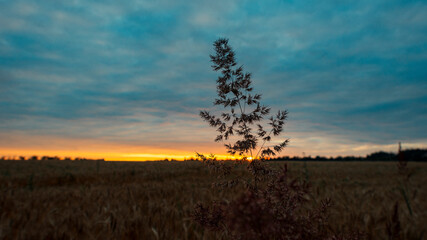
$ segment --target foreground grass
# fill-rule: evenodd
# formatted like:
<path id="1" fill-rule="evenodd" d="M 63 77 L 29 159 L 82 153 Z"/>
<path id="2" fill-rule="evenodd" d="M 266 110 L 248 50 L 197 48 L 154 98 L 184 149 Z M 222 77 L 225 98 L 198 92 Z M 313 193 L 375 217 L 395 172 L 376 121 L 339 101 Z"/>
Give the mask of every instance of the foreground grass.
<path id="1" fill-rule="evenodd" d="M 191 220 L 191 215 L 196 202 L 208 202 L 220 199 L 230 199 L 237 195 L 241 189 L 231 191 L 211 188 L 212 183 L 217 182 L 216 176 L 211 174 L 203 164 L 198 162 L 106 162 L 84 161 L 0 161 L 0 239 L 110 239 L 220 239 L 219 235 L 206 231 Z M 367 239 L 388 239 L 387 226 L 392 220 L 394 204 L 398 203 L 400 228 L 402 239 L 421 239 L 426 236 L 427 223 L 427 163 L 409 163 L 409 169 L 405 176 L 399 174 L 395 163 L 377 162 L 288 162 L 291 177 L 307 181 L 312 185 L 310 198 L 314 203 L 329 196 L 333 202 L 330 219 L 331 224 L 336 232 L 358 229 L 366 233 Z M 248 177 L 244 170 L 244 166 L 238 166 L 233 176 Z M 273 168 L 278 168 L 284 163 L 268 163 Z"/>

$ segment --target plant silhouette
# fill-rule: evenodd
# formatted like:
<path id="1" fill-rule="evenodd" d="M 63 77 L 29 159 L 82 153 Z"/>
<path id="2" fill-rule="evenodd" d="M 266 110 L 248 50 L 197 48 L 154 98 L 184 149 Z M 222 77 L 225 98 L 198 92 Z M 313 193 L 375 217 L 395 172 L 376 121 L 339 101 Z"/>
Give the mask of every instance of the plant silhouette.
<path id="1" fill-rule="evenodd" d="M 253 93 L 251 77 L 251 73 L 244 73 L 243 66 L 237 66 L 234 51 L 228 43 L 228 39 L 220 38 L 213 43 L 216 55 L 210 55 L 213 70 L 221 73 L 217 80 L 217 90 L 218 98 L 215 99 L 214 105 L 224 106 L 225 111 L 220 116 L 216 116 L 206 111 L 201 111 L 199 115 L 220 133 L 215 139 L 216 142 L 223 141 L 223 142 L 230 141 L 233 136 L 239 138 L 233 142 L 224 143 L 228 153 L 233 155 L 238 154 L 244 158 L 257 159 L 262 159 L 278 154 L 288 143 L 288 139 L 272 146 L 265 145 L 272 142 L 272 136 L 277 136 L 281 134 L 288 114 L 286 110 L 277 112 L 275 116 L 269 116 L 271 109 L 267 106 L 260 104 L 261 94 Z M 261 124 L 263 119 L 268 119 L 269 130 Z"/>
<path id="2" fill-rule="evenodd" d="M 197 157 L 203 161 L 224 182 L 213 184 L 213 187 L 228 188 L 245 187 L 244 191 L 234 199 L 217 201 L 207 205 L 200 203 L 196 205 L 193 214 L 193 219 L 207 229 L 219 232 L 223 239 L 293 239 L 297 240 L 326 239 L 361 239 L 359 232 L 347 234 L 334 234 L 328 224 L 328 210 L 331 204 L 331 199 L 326 199 L 316 204 L 308 204 L 309 184 L 303 181 L 289 179 L 288 170 L 286 165 L 279 171 L 274 171 L 268 168 L 262 160 L 278 153 L 288 144 L 288 139 L 272 146 L 265 145 L 272 142 L 272 137 L 282 134 L 288 111 L 280 111 L 274 116 L 269 116 L 270 108 L 260 103 L 261 95 L 252 93 L 251 78 L 251 73 L 243 73 L 243 66 L 237 67 L 234 50 L 228 45 L 228 39 L 221 38 L 213 43 L 216 53 L 210 56 L 213 70 L 222 72 L 217 81 L 217 91 L 218 97 L 213 104 L 222 106 L 227 110 L 218 117 L 206 111 L 201 111 L 199 115 L 220 133 L 214 141 L 230 141 L 234 135 L 237 139 L 232 143 L 225 143 L 228 153 L 241 155 L 244 163 L 251 158 L 246 168 L 251 174 L 250 180 L 240 179 L 226 180 L 233 170 L 232 165 L 223 161 L 217 161 L 213 154 L 206 157 L 197 153 Z M 261 123 L 263 119 L 267 119 L 270 128 L 267 132 Z"/>

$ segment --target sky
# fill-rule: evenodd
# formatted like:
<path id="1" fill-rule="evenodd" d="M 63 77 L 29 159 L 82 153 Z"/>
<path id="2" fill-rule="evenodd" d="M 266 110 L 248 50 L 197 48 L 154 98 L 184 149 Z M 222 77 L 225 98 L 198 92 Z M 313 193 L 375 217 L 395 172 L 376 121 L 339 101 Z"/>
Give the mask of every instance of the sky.
<path id="1" fill-rule="evenodd" d="M 321 1 L 259 1 L 237 0 L 197 1 L 154 0 L 100 1 L 77 0 L 61 1 L 0 0 L 0 155 L 10 156 L 49 155 L 127 160 L 144 160 L 170 158 L 182 159 L 194 156 L 195 152 L 225 154 L 223 144 L 213 142 L 217 133 L 198 116 L 200 110 L 220 111 L 212 105 L 216 93 L 215 82 L 218 74 L 212 70 L 209 55 L 214 53 L 212 42 L 221 37 L 227 38 L 236 53 L 237 62 L 253 75 L 254 91 L 263 95 L 263 103 L 275 110 L 288 109 L 289 117 L 280 140 L 290 138 L 290 144 L 280 155 L 318 155 L 327 156 L 350 155 L 362 156 L 379 150 L 397 151 L 397 142 L 402 142 L 402 148 L 427 147 L 427 1 L 372 0 L 346 1 L 329 0 Z"/>

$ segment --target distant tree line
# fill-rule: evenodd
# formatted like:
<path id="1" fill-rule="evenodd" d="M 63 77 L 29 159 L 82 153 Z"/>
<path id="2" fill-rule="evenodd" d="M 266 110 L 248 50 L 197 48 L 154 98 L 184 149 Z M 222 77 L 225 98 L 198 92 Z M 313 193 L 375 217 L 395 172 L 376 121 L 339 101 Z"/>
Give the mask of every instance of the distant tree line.
<path id="1" fill-rule="evenodd" d="M 62 158 L 55 156 L 43 156 L 39 158 L 38 156 L 24 157 L 26 156 L 17 156 L 19 157 L 14 156 L 8 157 L 2 156 L 1 158 L 0 156 L 0 160 L 12 160 L 31 161 L 57 161 L 61 160 L 70 161 L 86 161 L 93 160 L 100 161 L 104 161 L 104 159 L 93 159 L 83 158 L 79 157 L 73 158 L 68 157 Z"/>
<path id="2" fill-rule="evenodd" d="M 293 157 L 285 156 L 274 158 L 270 158 L 269 161 L 399 161 L 399 154 L 390 152 L 378 151 L 380 152 L 375 152 L 368 155 L 364 157 L 360 156 L 347 156 L 327 157 L 319 156 L 313 157 L 309 156 L 301 157 L 295 156 Z M 406 161 L 427 162 L 427 149 L 409 149 L 400 151 L 400 158 L 402 158 Z"/>

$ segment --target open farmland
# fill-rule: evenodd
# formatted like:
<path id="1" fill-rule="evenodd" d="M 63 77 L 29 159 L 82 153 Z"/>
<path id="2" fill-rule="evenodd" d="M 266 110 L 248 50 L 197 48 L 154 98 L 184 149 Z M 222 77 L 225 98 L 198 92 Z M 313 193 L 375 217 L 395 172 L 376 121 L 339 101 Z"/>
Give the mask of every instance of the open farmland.
<path id="1" fill-rule="evenodd" d="M 195 223 L 191 217 L 196 202 L 208 203 L 213 200 L 231 199 L 245 189 L 221 190 L 210 186 L 219 180 L 216 175 L 211 173 L 201 162 L 192 161 L 180 162 L 114 162 L 92 161 L 0 161 L 0 239 L 149 239 L 221 239 L 220 234 L 209 232 Z M 427 186 L 427 164 L 409 162 L 406 178 L 399 173 L 394 162 L 288 162 L 289 173 L 290 177 L 308 181 L 311 186 L 310 201 L 317 202 L 327 197 L 332 199 L 329 222 L 336 232 L 358 229 L 366 234 L 366 239 L 388 239 L 387 226 L 392 221 L 394 204 L 398 202 L 398 214 L 402 239 L 424 239 L 427 235 Z M 236 165 L 232 177 L 244 178 L 249 177 L 244 165 Z M 272 168 L 277 169 L 285 163 L 282 162 L 267 163 Z"/>

